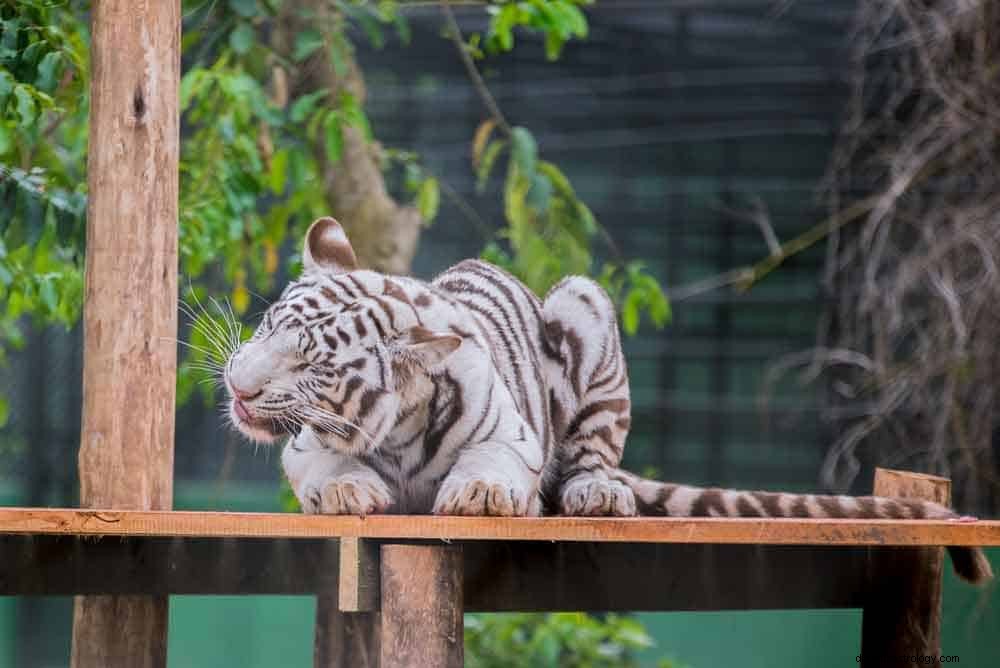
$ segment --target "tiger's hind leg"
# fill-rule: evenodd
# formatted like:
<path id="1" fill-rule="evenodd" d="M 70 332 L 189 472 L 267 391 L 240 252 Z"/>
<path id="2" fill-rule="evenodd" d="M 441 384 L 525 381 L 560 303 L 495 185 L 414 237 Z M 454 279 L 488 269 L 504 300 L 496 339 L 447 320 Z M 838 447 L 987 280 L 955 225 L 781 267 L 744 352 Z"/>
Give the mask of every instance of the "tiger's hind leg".
<path id="1" fill-rule="evenodd" d="M 630 399 L 627 372 L 619 336 L 614 306 L 605 291 L 592 280 L 572 276 L 555 286 L 544 299 L 545 338 L 550 347 L 546 362 L 546 379 L 550 387 L 553 429 L 557 445 L 552 484 L 546 487 L 554 489 L 558 512 L 568 515 L 606 515 L 627 516 L 636 515 L 635 498 L 631 488 L 613 478 L 621 460 L 630 424 Z"/>

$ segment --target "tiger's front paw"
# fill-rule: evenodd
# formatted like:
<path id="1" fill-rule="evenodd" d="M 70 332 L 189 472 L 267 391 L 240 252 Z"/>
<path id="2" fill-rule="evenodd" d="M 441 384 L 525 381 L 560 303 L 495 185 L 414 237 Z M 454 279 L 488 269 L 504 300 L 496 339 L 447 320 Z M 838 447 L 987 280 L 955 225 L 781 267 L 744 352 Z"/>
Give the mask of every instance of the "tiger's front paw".
<path id="1" fill-rule="evenodd" d="M 352 473 L 325 478 L 315 485 L 308 485 L 301 496 L 301 503 L 304 513 L 312 514 L 358 515 L 362 517 L 369 514 L 385 512 L 393 503 L 391 491 L 382 479 L 374 474 L 356 474 Z"/>
<path id="2" fill-rule="evenodd" d="M 525 492 L 509 482 L 481 477 L 449 476 L 443 483 L 437 495 L 433 508 L 434 514 L 477 516 L 523 516 L 529 513 L 529 497 Z"/>
<path id="3" fill-rule="evenodd" d="M 637 514 L 635 497 L 633 491 L 625 485 L 617 481 L 588 476 L 577 476 L 564 484 L 560 493 L 560 510 L 564 515 L 575 516 L 610 516 L 629 517 Z"/>

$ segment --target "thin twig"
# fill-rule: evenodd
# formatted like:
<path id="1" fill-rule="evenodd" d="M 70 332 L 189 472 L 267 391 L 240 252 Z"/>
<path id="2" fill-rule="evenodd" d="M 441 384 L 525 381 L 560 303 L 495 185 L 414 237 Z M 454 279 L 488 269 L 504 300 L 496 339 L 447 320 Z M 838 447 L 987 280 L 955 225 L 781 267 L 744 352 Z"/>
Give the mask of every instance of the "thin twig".
<path id="1" fill-rule="evenodd" d="M 441 0 L 440 4 L 447 26 L 449 37 L 455 45 L 464 66 L 477 93 L 490 115 L 504 134 L 511 135 L 512 129 L 499 107 L 468 51 L 460 28 L 452 10 L 450 0 Z"/>

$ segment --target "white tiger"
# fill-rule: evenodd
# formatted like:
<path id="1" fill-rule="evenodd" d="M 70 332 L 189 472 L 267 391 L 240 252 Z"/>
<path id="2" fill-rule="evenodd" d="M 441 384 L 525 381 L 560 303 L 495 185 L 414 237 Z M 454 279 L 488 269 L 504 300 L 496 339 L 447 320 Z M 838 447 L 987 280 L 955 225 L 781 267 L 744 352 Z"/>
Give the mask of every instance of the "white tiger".
<path id="1" fill-rule="evenodd" d="M 303 275 L 269 308 L 255 334 L 232 354 L 224 368 L 233 424 L 253 440 L 272 442 L 291 433 L 281 458 L 285 473 L 305 512 L 338 514 L 403 513 L 514 516 L 549 514 L 631 516 L 635 515 L 708 516 L 956 518 L 951 509 L 924 501 L 870 497 L 805 495 L 698 488 L 643 479 L 618 468 L 630 422 L 629 385 L 612 302 L 596 283 L 580 276 L 564 279 L 541 301 L 514 277 L 487 263 L 467 259 L 429 282 L 357 269 L 355 254 L 338 222 L 324 217 L 310 227 L 303 247 Z M 978 582 L 992 577 L 989 565 L 979 548 L 950 548 L 956 570 L 964 578 Z"/>

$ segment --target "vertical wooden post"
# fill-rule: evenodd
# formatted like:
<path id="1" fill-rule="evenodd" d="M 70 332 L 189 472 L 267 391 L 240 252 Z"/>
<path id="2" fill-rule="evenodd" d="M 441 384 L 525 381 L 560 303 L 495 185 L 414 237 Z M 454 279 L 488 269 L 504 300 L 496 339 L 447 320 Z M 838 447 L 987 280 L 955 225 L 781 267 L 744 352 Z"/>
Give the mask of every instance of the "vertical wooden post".
<path id="1" fill-rule="evenodd" d="M 382 545 L 381 554 L 381 668 L 411 668 L 417 666 L 455 668 L 463 665 L 463 626 L 462 553 L 460 547 L 447 545 Z"/>
<path id="2" fill-rule="evenodd" d="M 79 458 L 82 507 L 170 510 L 172 498 L 176 347 L 171 341 L 177 330 L 177 240 L 180 42 L 180 0 L 95 0 L 92 7 L 91 94 L 88 172 L 89 192 L 85 291 L 82 431 Z M 166 664 L 167 597 L 144 596 L 77 596 L 74 612 L 72 663 L 73 667 L 158 667 Z"/>
<path id="3" fill-rule="evenodd" d="M 380 612 L 343 612 L 336 609 L 336 597 L 328 596 L 318 596 L 317 604 L 314 649 L 314 668 L 378 668 L 380 648 L 379 644 Z"/>
<path id="4" fill-rule="evenodd" d="M 380 616 L 379 612 L 380 562 L 379 545 L 374 541 L 348 537 L 337 540 L 338 586 L 336 594 L 320 594 L 317 598 L 314 649 L 314 668 L 377 668 L 379 664 Z"/>
<path id="5" fill-rule="evenodd" d="M 940 616 L 944 560 L 943 547 L 923 547 L 911 548 L 893 547 L 889 548 L 875 548 L 870 551 L 870 580 L 872 587 L 863 610 L 861 664 L 868 668 L 891 668 L 914 665 L 912 656 L 940 656 Z M 945 478 L 887 469 L 876 469 L 874 493 L 879 496 L 920 498 L 947 505 L 950 501 L 950 481 Z"/>

